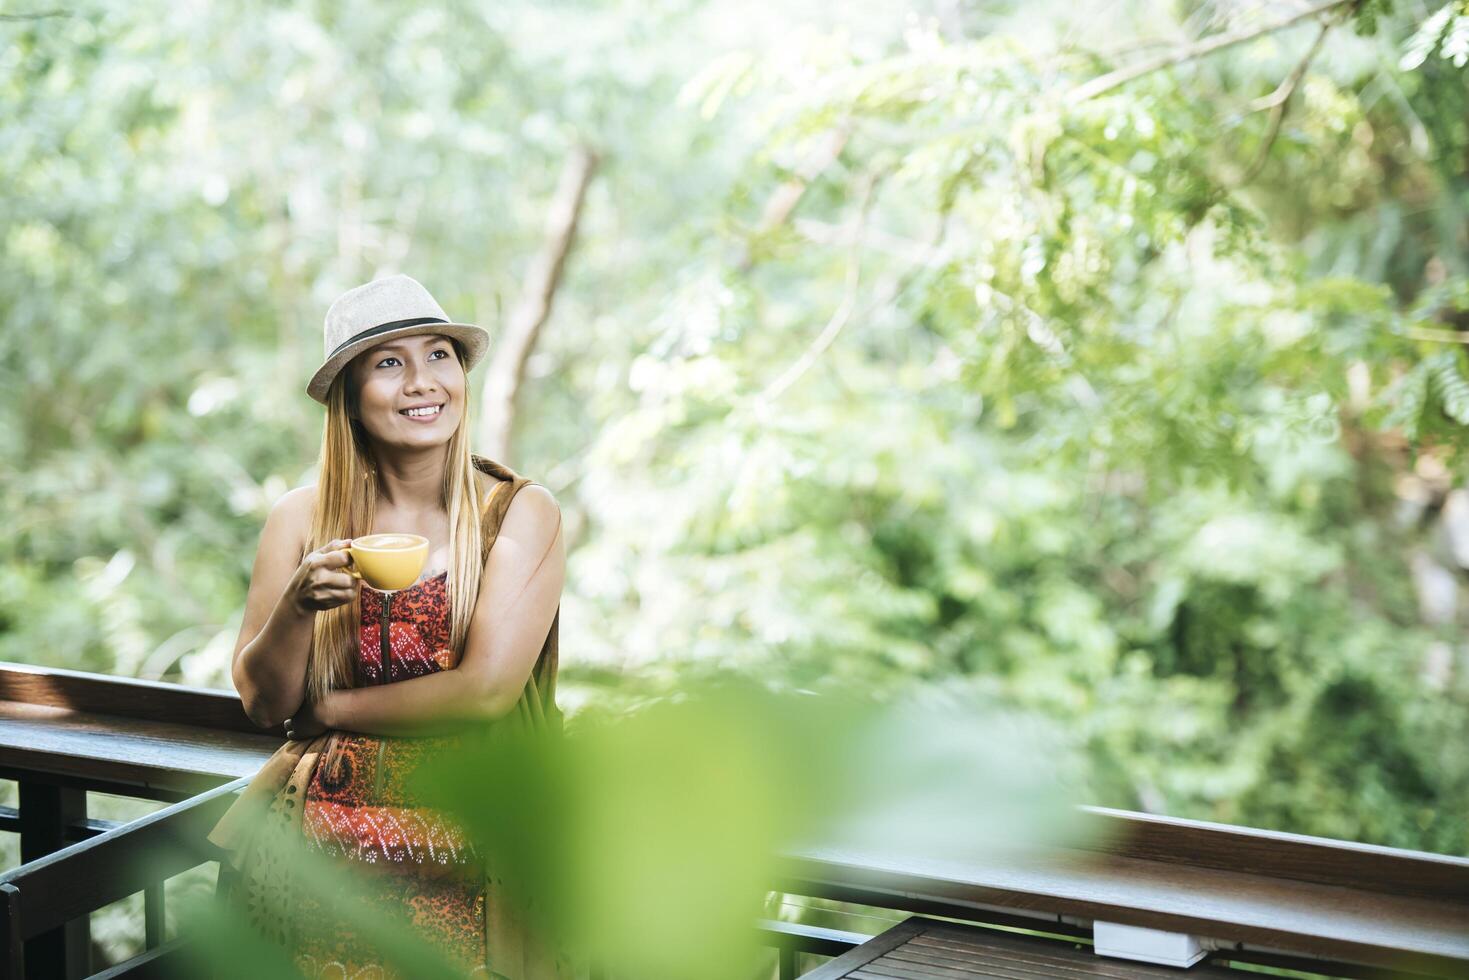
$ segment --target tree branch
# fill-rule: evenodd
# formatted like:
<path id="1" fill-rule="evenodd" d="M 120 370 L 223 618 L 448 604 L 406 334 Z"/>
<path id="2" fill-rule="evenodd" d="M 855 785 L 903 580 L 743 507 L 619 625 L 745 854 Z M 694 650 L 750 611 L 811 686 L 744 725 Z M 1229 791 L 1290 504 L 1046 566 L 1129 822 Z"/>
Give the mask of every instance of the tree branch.
<path id="1" fill-rule="evenodd" d="M 1290 74 L 1271 95 L 1257 101 L 1254 105 L 1260 108 L 1270 107 L 1271 113 L 1266 134 L 1252 162 L 1236 183 L 1236 188 L 1251 182 L 1265 166 L 1270 152 L 1278 136 L 1291 98 L 1298 87 L 1311 62 L 1319 51 L 1326 36 L 1332 25 L 1330 21 L 1323 21 L 1314 41 Z"/>
<path id="2" fill-rule="evenodd" d="M 864 245 L 876 251 L 922 265 L 927 265 L 940 251 L 929 243 L 868 228 L 861 231 Z M 797 219 L 793 224 L 794 230 L 808 241 L 821 245 L 852 245 L 855 236 L 850 224 L 836 224 L 809 219 Z"/>
<path id="3" fill-rule="evenodd" d="M 865 182 L 858 210 L 857 229 L 852 239 L 843 298 L 824 328 L 798 359 L 756 396 L 755 402 L 759 410 L 764 410 L 808 370 L 825 350 L 829 348 L 849 320 L 855 306 L 860 278 L 861 252 L 867 217 L 877 180 L 875 174 Z"/>
<path id="4" fill-rule="evenodd" d="M 548 214 L 543 245 L 531 263 L 519 297 L 496 344 L 482 390 L 483 407 L 478 443 L 482 454 L 501 461 L 509 459 L 517 393 L 524 376 L 525 365 L 535 347 L 541 329 L 548 318 L 576 232 L 586 192 L 600 158 L 585 145 L 574 147 L 563 167 Z"/>
<path id="5" fill-rule="evenodd" d="M 1355 2 L 1357 0 L 1324 0 L 1298 12 L 1262 25 L 1222 32 L 1190 45 L 1099 76 L 1072 89 L 1065 97 L 1066 104 L 1074 105 L 1103 94 L 1145 75 L 1203 57 L 1216 51 L 1278 31 L 1307 19 Z"/>
<path id="6" fill-rule="evenodd" d="M 1404 334 L 1411 339 L 1435 342 L 1469 344 L 1469 333 L 1452 330 L 1429 328 L 1408 328 Z"/>
<path id="7" fill-rule="evenodd" d="M 812 181 L 832 165 L 838 158 L 850 138 L 850 125 L 842 124 L 828 132 L 825 139 L 797 168 L 794 176 L 779 185 L 767 201 L 757 228 L 752 237 L 762 236 L 782 225 L 789 219 Z M 754 264 L 753 249 L 746 243 L 736 264 L 741 273 L 748 271 Z"/>

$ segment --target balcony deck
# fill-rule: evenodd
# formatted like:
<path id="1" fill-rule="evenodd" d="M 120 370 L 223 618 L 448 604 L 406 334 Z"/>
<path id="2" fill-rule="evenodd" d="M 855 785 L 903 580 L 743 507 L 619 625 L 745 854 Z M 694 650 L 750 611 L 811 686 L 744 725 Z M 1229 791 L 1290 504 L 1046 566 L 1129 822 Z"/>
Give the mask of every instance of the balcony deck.
<path id="1" fill-rule="evenodd" d="M 1469 977 L 1469 859 L 1089 807 L 1084 815 L 1098 829 L 1093 846 L 970 861 L 948 861 L 812 848 L 784 855 L 776 891 L 967 922 L 950 928 L 917 918 L 901 937 L 948 931 L 976 950 L 975 969 L 984 972 L 983 956 L 1009 956 L 1016 946 L 1042 958 L 1058 955 L 1057 941 L 1013 932 L 1017 927 L 1062 938 L 1068 956 L 1091 965 L 1076 975 L 1154 977 L 1160 968 L 1090 953 L 1092 936 L 1106 924 L 1143 929 L 1165 941 L 1188 940 L 1204 958 L 1184 976 L 1243 975 L 1234 964 L 1267 964 L 1344 977 Z M 0 777 L 16 779 L 22 788 L 19 811 L 0 812 L 0 829 L 21 833 L 23 865 L 0 876 L 0 980 L 24 976 L 84 977 L 90 974 L 85 913 L 143 889 L 148 952 L 105 973 L 106 977 L 152 976 L 181 946 L 162 942 L 162 879 L 218 858 L 202 836 L 245 780 L 280 743 L 282 732 L 262 733 L 249 722 L 234 694 L 0 663 Z M 830 972 L 869 936 L 788 923 L 751 924 L 777 949 L 781 980 L 796 978 L 797 952 L 837 957 L 809 977 L 865 975 Z M 174 806 L 115 827 L 87 818 L 85 794 L 91 790 L 174 802 Z M 146 844 L 161 855 L 143 881 L 127 857 Z M 876 964 L 880 950 L 851 957 Z"/>

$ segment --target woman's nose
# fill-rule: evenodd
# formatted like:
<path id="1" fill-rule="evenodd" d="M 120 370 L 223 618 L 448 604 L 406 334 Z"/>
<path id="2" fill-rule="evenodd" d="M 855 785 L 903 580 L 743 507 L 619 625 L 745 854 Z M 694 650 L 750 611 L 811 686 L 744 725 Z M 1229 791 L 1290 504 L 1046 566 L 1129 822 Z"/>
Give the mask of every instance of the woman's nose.
<path id="1" fill-rule="evenodd" d="M 435 387 L 433 375 L 428 366 L 414 363 L 408 366 L 405 381 L 405 389 L 410 390 L 420 390 L 431 389 Z"/>

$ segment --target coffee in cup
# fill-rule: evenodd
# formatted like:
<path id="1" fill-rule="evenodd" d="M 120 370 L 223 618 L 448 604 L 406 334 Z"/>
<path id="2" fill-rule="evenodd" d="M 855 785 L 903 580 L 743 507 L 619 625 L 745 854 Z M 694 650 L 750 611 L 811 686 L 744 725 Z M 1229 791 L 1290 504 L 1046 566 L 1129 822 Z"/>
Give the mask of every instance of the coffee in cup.
<path id="1" fill-rule="evenodd" d="M 411 587 L 417 580 L 428 557 L 429 541 L 422 535 L 394 532 L 355 537 L 349 549 L 352 561 L 344 570 L 379 591 L 394 591 Z"/>

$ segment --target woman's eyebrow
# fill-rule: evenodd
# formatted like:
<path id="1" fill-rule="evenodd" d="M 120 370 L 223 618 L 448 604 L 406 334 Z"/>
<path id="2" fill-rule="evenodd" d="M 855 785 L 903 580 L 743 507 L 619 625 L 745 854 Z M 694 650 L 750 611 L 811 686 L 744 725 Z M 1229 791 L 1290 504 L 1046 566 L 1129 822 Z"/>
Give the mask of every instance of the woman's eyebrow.
<path id="1" fill-rule="evenodd" d="M 389 352 L 403 352 L 407 349 L 398 343 L 386 343 L 372 349 L 373 356 L 377 356 Z M 438 335 L 434 335 L 434 338 L 423 346 L 432 346 L 439 343 L 447 343 L 448 339 Z"/>

